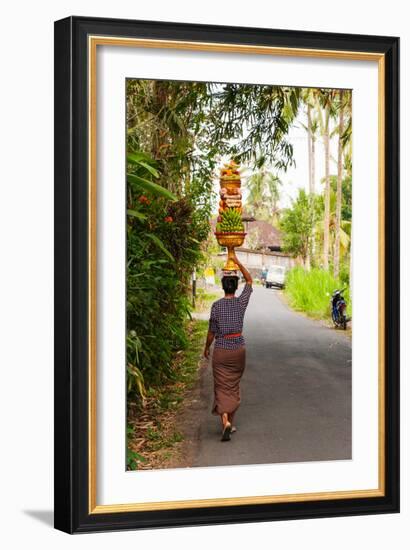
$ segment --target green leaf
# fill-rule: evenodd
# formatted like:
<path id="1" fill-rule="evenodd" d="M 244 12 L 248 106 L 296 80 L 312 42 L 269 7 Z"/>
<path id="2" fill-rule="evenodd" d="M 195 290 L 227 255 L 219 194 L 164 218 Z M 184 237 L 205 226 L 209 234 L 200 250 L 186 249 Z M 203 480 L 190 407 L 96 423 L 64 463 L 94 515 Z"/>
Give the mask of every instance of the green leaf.
<path id="1" fill-rule="evenodd" d="M 127 214 L 130 216 L 135 217 L 141 220 L 145 220 L 147 217 L 147 216 L 137 211 L 129 209 L 127 209 Z"/>
<path id="2" fill-rule="evenodd" d="M 137 152 L 129 153 L 127 155 L 127 162 L 131 164 L 139 164 L 142 162 L 148 162 L 150 161 L 150 157 L 141 151 Z"/>
<path id="3" fill-rule="evenodd" d="M 138 466 L 138 462 L 147 462 L 147 459 L 138 453 L 129 449 L 127 449 L 127 463 L 130 468 L 137 468 Z"/>
<path id="4" fill-rule="evenodd" d="M 134 165 L 141 166 L 157 178 L 159 177 L 159 173 L 150 163 L 150 157 L 141 152 L 136 153 L 127 153 L 127 162 Z"/>
<path id="5" fill-rule="evenodd" d="M 134 427 L 133 427 L 129 425 L 127 427 L 127 435 L 132 435 L 134 432 Z"/>
<path id="6" fill-rule="evenodd" d="M 295 93 L 292 91 L 290 95 L 290 101 L 292 106 L 293 112 L 296 116 L 296 114 L 298 110 L 298 101 Z"/>
<path id="7" fill-rule="evenodd" d="M 137 387 L 140 395 L 144 400 L 146 396 L 146 389 L 143 375 L 140 369 L 136 366 L 129 363 L 127 367 L 127 371 L 129 376 L 128 385 L 128 392 L 132 387 L 132 381 Z"/>
<path id="8" fill-rule="evenodd" d="M 128 182 L 137 185 L 145 190 L 150 192 L 155 195 L 159 195 L 173 201 L 177 200 L 176 196 L 168 190 L 161 186 L 153 182 L 139 176 L 127 173 L 127 178 Z"/>
<path id="9" fill-rule="evenodd" d="M 163 243 L 156 235 L 149 233 L 147 233 L 146 236 L 150 238 L 172 261 L 175 261 L 174 257 L 172 255 L 167 249 Z"/>
<path id="10" fill-rule="evenodd" d="M 150 165 L 142 161 L 141 160 L 139 164 L 144 167 L 148 171 L 155 177 L 158 178 L 160 174 L 159 173 L 157 170 Z"/>

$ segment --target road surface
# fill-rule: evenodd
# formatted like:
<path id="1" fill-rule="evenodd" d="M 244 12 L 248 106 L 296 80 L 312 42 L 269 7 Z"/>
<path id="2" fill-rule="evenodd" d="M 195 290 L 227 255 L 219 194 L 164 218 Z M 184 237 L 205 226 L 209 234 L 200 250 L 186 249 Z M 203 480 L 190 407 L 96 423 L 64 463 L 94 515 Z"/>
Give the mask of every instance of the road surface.
<path id="1" fill-rule="evenodd" d="M 351 342 L 344 332 L 334 330 L 289 309 L 275 290 L 255 286 L 245 315 L 244 334 L 247 351 L 246 368 L 241 382 L 242 400 L 234 422 L 237 427 L 229 442 L 220 442 L 220 418 L 211 414 L 213 395 L 213 384 L 211 363 L 202 369 L 200 404 L 196 412 L 199 429 L 193 466 L 209 466 L 295 462 L 319 460 L 351 459 Z"/>

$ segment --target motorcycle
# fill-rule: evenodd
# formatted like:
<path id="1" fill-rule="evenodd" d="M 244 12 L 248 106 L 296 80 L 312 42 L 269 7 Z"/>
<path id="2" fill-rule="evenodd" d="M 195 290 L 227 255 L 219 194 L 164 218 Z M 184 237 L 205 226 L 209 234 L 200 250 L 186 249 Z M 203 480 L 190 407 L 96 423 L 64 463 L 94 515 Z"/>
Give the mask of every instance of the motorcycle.
<path id="1" fill-rule="evenodd" d="M 346 303 L 342 294 L 345 289 L 335 290 L 332 295 L 331 301 L 331 309 L 332 319 L 335 327 L 340 327 L 346 330 L 347 321 L 348 321 L 346 314 Z"/>

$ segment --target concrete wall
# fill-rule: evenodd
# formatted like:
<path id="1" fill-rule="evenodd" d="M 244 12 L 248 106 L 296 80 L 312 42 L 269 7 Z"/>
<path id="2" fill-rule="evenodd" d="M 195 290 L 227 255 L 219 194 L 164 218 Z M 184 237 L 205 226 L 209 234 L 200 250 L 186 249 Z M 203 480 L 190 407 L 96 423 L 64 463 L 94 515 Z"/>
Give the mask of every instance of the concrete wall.
<path id="1" fill-rule="evenodd" d="M 282 253 L 253 251 L 245 249 L 237 248 L 236 253 L 238 258 L 247 268 L 260 269 L 265 265 L 268 268 L 274 265 L 281 265 L 288 269 L 296 265 L 296 259 Z"/>
<path id="2" fill-rule="evenodd" d="M 237 248 L 236 250 L 236 254 L 240 262 L 244 264 L 249 270 L 261 270 L 263 266 L 269 267 L 275 265 L 281 265 L 288 269 L 292 268 L 298 263 L 296 259 L 282 253 L 253 251 L 253 250 Z M 226 253 L 221 254 L 217 257 L 226 257 Z"/>

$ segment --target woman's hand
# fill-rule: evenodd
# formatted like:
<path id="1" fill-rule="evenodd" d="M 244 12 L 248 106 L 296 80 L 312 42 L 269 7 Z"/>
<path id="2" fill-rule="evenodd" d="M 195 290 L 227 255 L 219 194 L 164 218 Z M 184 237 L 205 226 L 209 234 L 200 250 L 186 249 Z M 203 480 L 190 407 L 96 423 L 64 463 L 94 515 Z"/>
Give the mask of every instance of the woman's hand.
<path id="1" fill-rule="evenodd" d="M 210 346 L 211 346 L 215 336 L 213 332 L 210 330 L 208 330 L 206 341 L 205 345 L 204 354 L 203 354 L 206 359 L 209 359 L 210 351 Z"/>

